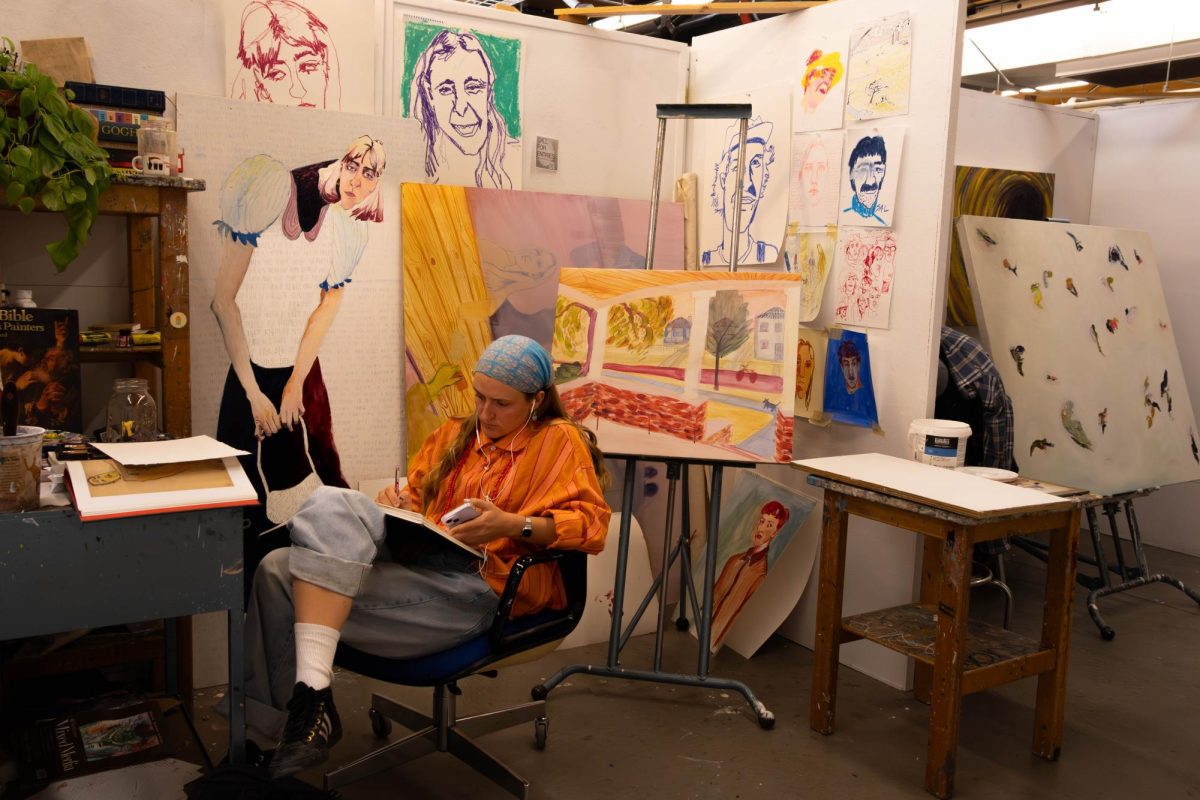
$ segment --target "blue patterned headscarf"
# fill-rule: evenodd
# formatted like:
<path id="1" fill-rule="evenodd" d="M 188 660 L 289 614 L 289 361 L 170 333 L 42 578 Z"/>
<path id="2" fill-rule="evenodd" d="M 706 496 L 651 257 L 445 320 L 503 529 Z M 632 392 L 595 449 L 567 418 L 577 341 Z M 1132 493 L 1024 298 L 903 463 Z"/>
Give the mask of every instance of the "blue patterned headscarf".
<path id="1" fill-rule="evenodd" d="M 481 355 L 474 370 L 526 394 L 533 394 L 550 386 L 552 379 L 551 359 L 544 348 L 533 339 L 519 335 L 506 335 L 492 342 Z"/>

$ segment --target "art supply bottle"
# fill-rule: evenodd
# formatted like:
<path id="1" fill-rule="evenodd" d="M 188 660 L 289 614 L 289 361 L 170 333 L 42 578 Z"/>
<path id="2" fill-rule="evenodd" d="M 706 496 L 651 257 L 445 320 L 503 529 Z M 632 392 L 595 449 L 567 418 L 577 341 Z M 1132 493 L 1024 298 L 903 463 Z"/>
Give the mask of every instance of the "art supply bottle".
<path id="1" fill-rule="evenodd" d="M 113 390 L 108 403 L 104 439 L 108 442 L 151 441 L 157 438 L 157 408 L 156 403 L 149 393 L 146 380 L 136 378 L 116 379 L 113 384 Z"/>
<path id="2" fill-rule="evenodd" d="M 33 294 L 32 289 L 13 289 L 11 292 L 11 305 L 21 308 L 37 308 L 36 304 L 33 298 Z"/>

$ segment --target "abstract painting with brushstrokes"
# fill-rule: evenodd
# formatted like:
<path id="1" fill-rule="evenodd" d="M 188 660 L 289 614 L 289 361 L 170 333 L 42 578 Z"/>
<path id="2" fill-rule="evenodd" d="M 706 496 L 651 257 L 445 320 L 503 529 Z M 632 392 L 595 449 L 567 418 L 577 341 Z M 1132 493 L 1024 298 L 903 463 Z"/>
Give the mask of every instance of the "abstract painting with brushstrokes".
<path id="1" fill-rule="evenodd" d="M 402 185 L 405 404 L 407 415 L 407 451 L 412 454 L 427 435 L 446 419 L 467 416 L 474 407 L 470 374 L 481 351 L 494 339 L 513 332 L 530 336 L 550 349 L 554 333 L 559 271 L 564 267 L 604 265 L 631 268 L 643 267 L 650 202 L 601 197 L 413 184 Z M 663 203 L 659 208 L 655 258 L 656 270 L 680 270 L 683 265 L 683 225 L 680 205 Z"/>

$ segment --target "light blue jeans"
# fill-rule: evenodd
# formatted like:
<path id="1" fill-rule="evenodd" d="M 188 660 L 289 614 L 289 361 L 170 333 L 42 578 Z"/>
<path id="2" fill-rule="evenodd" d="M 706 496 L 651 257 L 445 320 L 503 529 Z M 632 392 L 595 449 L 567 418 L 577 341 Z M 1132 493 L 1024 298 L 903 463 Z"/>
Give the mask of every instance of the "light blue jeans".
<path id="1" fill-rule="evenodd" d="M 356 491 L 325 486 L 312 494 L 289 523 L 293 546 L 270 552 L 257 567 L 246 620 L 246 691 L 247 723 L 256 733 L 276 741 L 286 720 L 286 707 L 295 683 L 294 609 L 291 580 L 299 579 L 353 598 L 352 610 L 341 632 L 341 641 L 362 651 L 389 658 L 411 658 L 445 650 L 482 633 L 491 623 L 499 598 L 477 572 L 478 563 L 466 554 L 439 550 L 423 554 L 414 565 L 394 563 L 385 542 L 385 516 L 370 498 Z"/>

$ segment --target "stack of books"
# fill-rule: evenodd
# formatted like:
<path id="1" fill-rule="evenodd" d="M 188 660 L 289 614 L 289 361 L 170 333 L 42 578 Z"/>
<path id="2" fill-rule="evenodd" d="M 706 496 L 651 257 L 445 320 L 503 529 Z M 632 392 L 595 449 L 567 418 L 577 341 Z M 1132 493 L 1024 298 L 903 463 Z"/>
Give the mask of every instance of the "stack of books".
<path id="1" fill-rule="evenodd" d="M 74 92 L 74 103 L 96 120 L 98 144 L 109 153 L 109 164 L 115 169 L 132 170 L 132 159 L 137 153 L 137 131 L 141 124 L 149 120 L 161 120 L 166 107 L 165 93 L 161 91 L 98 84 L 67 81 L 64 87 Z"/>

